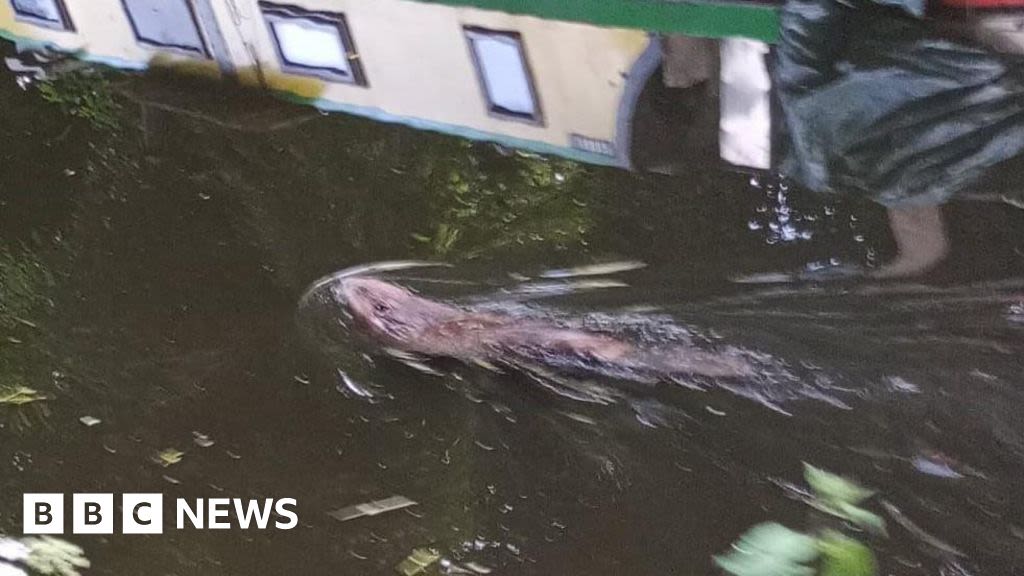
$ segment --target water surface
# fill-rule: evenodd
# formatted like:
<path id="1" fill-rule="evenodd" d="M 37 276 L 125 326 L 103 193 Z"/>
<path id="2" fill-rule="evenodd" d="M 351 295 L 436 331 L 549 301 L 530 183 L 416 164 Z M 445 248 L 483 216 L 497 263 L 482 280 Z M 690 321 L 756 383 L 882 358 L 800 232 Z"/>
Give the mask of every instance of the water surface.
<path id="1" fill-rule="evenodd" d="M 0 89 L 0 384 L 24 384 L 47 394 L 48 401 L 3 411 L 0 530 L 18 532 L 22 492 L 162 492 L 167 497 L 295 497 L 301 526 L 293 531 L 169 531 L 161 537 L 73 537 L 94 561 L 94 574 L 386 574 L 415 547 L 434 546 L 455 563 L 475 562 L 502 574 L 654 574 L 714 572 L 711 560 L 751 524 L 772 519 L 800 529 L 809 519 L 800 495 L 802 461 L 859 479 L 914 523 L 915 532 L 889 517 L 890 538 L 869 540 L 886 574 L 1013 574 L 1024 568 L 1023 419 L 1024 212 L 993 204 L 950 205 L 948 212 L 956 252 L 940 270 L 918 283 L 748 281 L 839 266 L 873 266 L 893 255 L 882 208 L 850 199 L 810 197 L 776 179 L 709 170 L 671 178 L 595 168 L 338 115 L 317 115 L 291 128 L 255 134 L 171 114 L 143 126 L 137 105 L 117 96 L 111 125 L 72 118 L 5 76 Z M 692 339 L 760 354 L 764 377 L 745 385 L 641 388 L 607 377 L 591 384 L 617 393 L 602 403 L 569 397 L 521 372 L 431 360 L 426 371 L 395 360 L 337 327 L 330 298 L 302 307 L 299 299 L 315 279 L 352 266 L 399 259 L 444 261 L 451 268 L 399 270 L 388 276 L 438 300 L 575 322 L 657 341 Z M 340 523 L 326 512 L 397 493 L 420 503 L 409 510 Z M 643 268 L 610 275 L 570 278 L 553 271 L 622 260 L 645 263 Z M 203 86 L 228 114 L 267 104 L 263 97 Z M 169 446 L 186 452 L 181 462 L 163 468 L 151 457 Z M 375 392 L 370 400 L 353 393 L 346 378 Z M 939 549 L 921 531 L 959 551 Z M 279 104 L 296 117 L 309 111 Z M 83 415 L 103 420 L 86 428 Z"/>

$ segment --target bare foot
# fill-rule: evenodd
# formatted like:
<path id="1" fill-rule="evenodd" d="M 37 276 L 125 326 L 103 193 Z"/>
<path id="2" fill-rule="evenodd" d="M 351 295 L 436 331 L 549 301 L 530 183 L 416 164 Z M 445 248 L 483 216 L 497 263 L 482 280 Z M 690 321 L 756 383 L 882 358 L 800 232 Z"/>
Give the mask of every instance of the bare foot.
<path id="1" fill-rule="evenodd" d="M 940 205 L 892 208 L 888 210 L 891 231 L 896 242 L 898 251 L 893 261 L 884 265 L 872 273 L 871 277 L 884 279 L 905 278 L 920 275 L 932 269 L 945 258 L 949 250 L 949 242 L 945 229 Z"/>

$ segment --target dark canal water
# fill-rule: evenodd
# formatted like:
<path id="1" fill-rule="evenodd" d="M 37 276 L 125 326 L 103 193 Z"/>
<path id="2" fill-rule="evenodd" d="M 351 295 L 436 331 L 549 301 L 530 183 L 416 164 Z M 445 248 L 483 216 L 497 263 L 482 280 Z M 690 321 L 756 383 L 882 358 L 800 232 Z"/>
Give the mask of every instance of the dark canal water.
<path id="1" fill-rule="evenodd" d="M 501 150 L 440 135 L 299 108 L 223 88 L 197 85 L 217 119 L 268 112 L 297 121 L 289 128 L 255 133 L 177 114 L 147 114 L 125 97 L 97 98 L 91 119 L 67 115 L 77 106 L 50 102 L 0 76 L 0 386 L 30 386 L 48 399 L 18 407 L 0 406 L 0 531 L 19 533 L 22 492 L 162 492 L 166 498 L 297 498 L 300 526 L 293 530 L 167 530 L 163 536 L 70 536 L 93 561 L 92 574 L 387 574 L 415 548 L 433 546 L 453 563 L 499 574 L 714 574 L 712 558 L 755 522 L 776 521 L 800 529 L 812 521 L 803 497 L 802 461 L 848 476 L 878 491 L 868 507 L 888 520 L 889 538 L 865 536 L 884 574 L 1020 574 L 1024 558 L 1024 211 L 993 203 L 947 205 L 953 253 L 940 268 L 921 280 L 883 283 L 862 279 L 765 283 L 774 275 L 823 268 L 876 266 L 894 254 L 883 209 L 863 199 L 812 197 L 773 179 L 706 169 L 675 177 L 635 174 Z M 443 361 L 411 366 L 390 358 L 344 331 L 329 290 L 299 301 L 314 280 L 349 267 L 393 260 L 442 260 L 452 267 L 401 269 L 387 276 L 434 299 L 579 322 L 657 342 L 694 341 L 756 355 L 762 374 L 740 382 L 651 387 L 605 377 L 541 384 L 525 373 Z M 420 503 L 410 509 L 342 522 L 326 512 L 396 494 Z M 559 271 L 608 262 L 640 262 L 646 267 L 606 275 L 565 277 Z M 152 457 L 169 447 L 185 452 L 180 462 L 162 467 Z"/>

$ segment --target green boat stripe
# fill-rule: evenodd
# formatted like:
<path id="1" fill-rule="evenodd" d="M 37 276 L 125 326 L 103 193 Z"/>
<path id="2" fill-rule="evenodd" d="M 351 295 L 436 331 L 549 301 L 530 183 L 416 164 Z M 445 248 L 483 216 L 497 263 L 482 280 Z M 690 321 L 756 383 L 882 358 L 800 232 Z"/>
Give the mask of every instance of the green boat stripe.
<path id="1" fill-rule="evenodd" d="M 675 33 L 717 38 L 738 36 L 774 43 L 778 36 L 778 15 L 776 6 L 747 3 L 699 2 L 652 0 L 418 0 L 423 2 L 456 6 L 470 6 L 488 10 L 531 15 L 549 19 L 583 22 L 604 26 L 641 29 L 666 33 Z"/>

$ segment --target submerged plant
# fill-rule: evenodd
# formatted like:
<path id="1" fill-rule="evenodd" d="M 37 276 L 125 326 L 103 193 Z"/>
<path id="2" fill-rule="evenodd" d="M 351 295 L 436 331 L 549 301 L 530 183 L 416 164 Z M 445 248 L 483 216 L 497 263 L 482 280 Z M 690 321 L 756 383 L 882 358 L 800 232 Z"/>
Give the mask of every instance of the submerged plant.
<path id="1" fill-rule="evenodd" d="M 0 243 L 0 329 L 8 330 L 20 325 L 32 328 L 36 327 L 35 323 L 27 319 L 39 305 L 45 302 L 44 289 L 54 283 L 54 279 L 38 256 L 27 248 L 13 250 Z"/>
<path id="2" fill-rule="evenodd" d="M 736 576 L 875 576 L 877 567 L 874 554 L 864 543 L 833 528 L 823 529 L 810 534 L 792 530 L 780 524 L 772 522 L 756 525 L 740 537 L 730 553 L 713 558 L 716 564 L 727 573 Z M 858 506 L 874 493 L 847 479 L 814 467 L 805 463 L 805 477 L 814 494 L 808 503 L 816 509 L 880 535 L 886 534 L 883 518 Z"/>
<path id="3" fill-rule="evenodd" d="M 33 319 L 39 320 L 48 302 L 46 291 L 53 283 L 53 278 L 40 258 L 25 246 L 15 251 L 0 243 L 0 428 L 9 427 L 13 430 L 25 429 L 50 415 L 45 401 L 51 397 L 27 384 L 36 382 L 31 369 L 32 357 L 38 350 L 40 327 Z"/>
<path id="4" fill-rule="evenodd" d="M 38 90 L 45 101 L 57 105 L 64 114 L 73 117 L 83 119 L 96 129 L 116 132 L 121 128 L 118 113 L 121 107 L 115 100 L 108 80 L 96 71 L 87 69 L 74 71 L 48 78 L 38 84 Z"/>
<path id="5" fill-rule="evenodd" d="M 410 236 L 432 256 L 448 258 L 469 258 L 535 247 L 558 250 L 584 245 L 588 231 L 593 227 L 593 219 L 587 206 L 577 196 L 587 197 L 589 182 L 586 170 L 575 162 L 519 153 L 507 158 L 490 157 L 480 146 L 461 144 L 456 147 L 445 148 L 446 156 L 434 154 L 419 160 L 424 165 L 416 170 L 425 174 L 425 184 L 430 196 L 430 205 L 424 227 Z"/>

